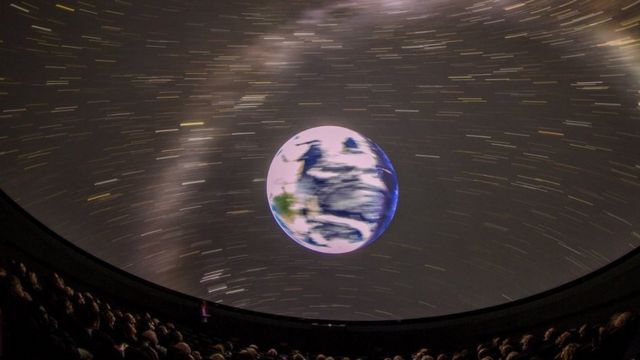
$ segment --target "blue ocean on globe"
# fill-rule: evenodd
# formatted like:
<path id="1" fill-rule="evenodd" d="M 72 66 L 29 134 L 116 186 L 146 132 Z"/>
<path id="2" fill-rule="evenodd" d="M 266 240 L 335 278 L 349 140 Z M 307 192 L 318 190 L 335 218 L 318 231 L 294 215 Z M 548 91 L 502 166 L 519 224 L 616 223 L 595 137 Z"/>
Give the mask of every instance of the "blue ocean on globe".
<path id="1" fill-rule="evenodd" d="M 271 163 L 267 178 L 267 198 L 274 218 L 287 235 L 305 248 L 322 253 L 337 254 L 350 252 L 372 243 L 387 229 L 395 213 L 398 201 L 398 184 L 397 175 L 389 159 L 380 147 L 371 140 L 352 130 L 336 126 L 322 126 L 305 130 L 292 137 L 279 149 Z"/>

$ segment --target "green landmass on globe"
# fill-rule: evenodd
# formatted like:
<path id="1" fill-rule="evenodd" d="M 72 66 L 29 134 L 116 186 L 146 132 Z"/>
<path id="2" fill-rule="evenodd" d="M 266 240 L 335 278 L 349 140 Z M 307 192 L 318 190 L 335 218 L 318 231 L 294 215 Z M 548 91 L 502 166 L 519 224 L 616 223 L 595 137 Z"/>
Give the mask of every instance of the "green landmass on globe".
<path id="1" fill-rule="evenodd" d="M 291 207 L 295 202 L 295 198 L 293 194 L 287 192 L 283 192 L 282 194 L 275 196 L 273 200 L 275 207 L 276 212 L 286 219 L 291 221 L 295 217 L 296 213 Z"/>

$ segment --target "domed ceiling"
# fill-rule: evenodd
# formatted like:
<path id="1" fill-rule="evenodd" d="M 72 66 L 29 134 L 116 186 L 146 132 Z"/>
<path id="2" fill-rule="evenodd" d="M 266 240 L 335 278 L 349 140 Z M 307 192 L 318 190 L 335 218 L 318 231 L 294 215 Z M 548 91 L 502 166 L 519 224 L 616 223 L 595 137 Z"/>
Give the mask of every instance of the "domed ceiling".
<path id="1" fill-rule="evenodd" d="M 180 292 L 243 309 L 308 318 L 347 320 L 375 320 L 417 318 L 469 311 L 525 298 L 588 274 L 636 248 L 640 243 L 640 1 L 404 0 L 298 1 L 138 1 L 102 2 L 5 1 L 0 8 L 0 188 L 51 229 L 88 252 L 142 278 Z M 279 149 L 297 133 L 319 126 L 339 126 L 356 132 L 382 148 L 396 172 L 399 197 L 394 218 L 376 241 L 348 253 L 328 254 L 312 251 L 292 241 L 273 218 L 266 190 L 269 167 Z"/>

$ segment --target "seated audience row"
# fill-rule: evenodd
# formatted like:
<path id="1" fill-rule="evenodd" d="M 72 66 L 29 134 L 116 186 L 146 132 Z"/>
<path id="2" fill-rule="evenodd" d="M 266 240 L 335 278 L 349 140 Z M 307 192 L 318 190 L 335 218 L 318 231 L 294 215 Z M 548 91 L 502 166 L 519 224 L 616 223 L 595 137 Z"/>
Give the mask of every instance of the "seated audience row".
<path id="1" fill-rule="evenodd" d="M 214 360 L 324 360 L 350 360 L 345 356 L 336 357 L 292 351 L 282 354 L 272 347 L 263 352 L 255 345 L 240 347 L 237 343 L 206 341 L 186 338 L 172 322 L 164 322 L 145 312 L 135 312 L 116 307 L 92 293 L 71 288 L 56 272 L 44 275 L 43 280 L 21 262 L 13 261 L 0 269 L 0 318 L 3 337 L 0 348 L 0 358 L 8 359 L 135 360 L 199 360 L 204 358 Z M 607 324 L 583 324 L 574 329 L 562 330 L 552 327 L 539 336 L 532 333 L 510 337 L 496 337 L 473 348 L 438 353 L 430 348 L 423 348 L 409 356 L 397 355 L 385 360 L 481 360 L 610 360 L 623 359 L 629 343 L 638 331 L 636 316 L 630 312 L 613 314 Z"/>

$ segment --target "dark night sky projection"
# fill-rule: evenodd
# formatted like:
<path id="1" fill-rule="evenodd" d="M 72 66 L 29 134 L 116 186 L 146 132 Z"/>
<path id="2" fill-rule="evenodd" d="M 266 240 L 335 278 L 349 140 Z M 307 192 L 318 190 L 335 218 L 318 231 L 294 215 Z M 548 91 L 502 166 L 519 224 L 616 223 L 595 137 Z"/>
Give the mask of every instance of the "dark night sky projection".
<path id="1" fill-rule="evenodd" d="M 482 308 L 535 294 L 596 270 L 640 245 L 640 1 L 519 0 L 183 1 L 6 1 L 0 6 L 0 187 L 46 225 L 81 248 L 142 278 L 202 298 L 245 309 L 311 318 L 373 320 L 425 317 Z M 317 254 L 294 243 L 278 227 L 270 214 L 265 193 L 265 176 L 274 153 L 292 134 L 319 125 L 345 126 L 367 136 L 383 148 L 399 174 L 400 200 L 392 225 L 373 245 L 345 255 Z"/>

